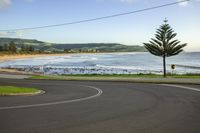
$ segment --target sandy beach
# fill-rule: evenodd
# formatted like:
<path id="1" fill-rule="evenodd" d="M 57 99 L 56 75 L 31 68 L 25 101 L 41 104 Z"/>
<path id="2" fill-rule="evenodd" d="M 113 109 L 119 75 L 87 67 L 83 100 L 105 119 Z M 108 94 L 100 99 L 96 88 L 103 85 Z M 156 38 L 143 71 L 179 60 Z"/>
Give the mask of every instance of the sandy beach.
<path id="1" fill-rule="evenodd" d="M 150 73 L 157 74 L 162 73 L 162 60 L 157 58 L 153 56 L 150 57 L 150 53 L 136 53 L 115 53 L 93 54 L 46 54 L 18 55 L 0 56 L 0 61 L 13 60 L 8 62 L 1 62 L 0 65 L 4 72 L 6 71 L 17 70 L 21 72 L 53 75 L 72 74 L 141 74 L 139 73 L 146 74 Z M 169 58 L 167 61 L 167 72 L 172 72 L 170 65 L 176 63 L 176 69 L 172 73 L 181 74 L 190 74 L 194 73 L 195 74 L 200 73 L 199 64 L 199 53 L 187 52 L 189 53 L 184 53 L 177 56 L 172 59 Z M 15 59 L 22 59 L 26 57 L 26 60 L 15 61 Z M 191 55 L 193 56 L 193 60 L 191 60 Z M 183 65 L 185 64 L 192 64 L 190 65 Z"/>
<path id="2" fill-rule="evenodd" d="M 58 56 L 67 55 L 65 54 L 19 54 L 11 55 L 5 54 L 7 55 L 0 55 L 0 62 L 1 62 L 12 60 L 19 59 L 32 58 L 39 57 L 54 56 Z M 34 74 L 36 73 L 29 72 L 25 72 L 19 71 L 15 69 L 4 69 L 0 68 L 0 73 L 6 73 L 21 74 Z"/>
<path id="3" fill-rule="evenodd" d="M 0 62 L 11 60 L 19 59 L 30 58 L 38 57 L 51 56 L 62 56 L 67 54 L 16 54 L 14 55 L 0 55 Z"/>

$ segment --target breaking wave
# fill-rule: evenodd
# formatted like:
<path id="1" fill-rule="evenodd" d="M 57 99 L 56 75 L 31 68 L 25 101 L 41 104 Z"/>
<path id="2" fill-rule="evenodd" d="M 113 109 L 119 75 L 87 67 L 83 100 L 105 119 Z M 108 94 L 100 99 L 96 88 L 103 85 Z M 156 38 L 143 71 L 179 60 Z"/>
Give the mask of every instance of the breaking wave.
<path id="1" fill-rule="evenodd" d="M 26 59 L 20 59 L 11 61 L 1 62 L 0 64 L 0 68 L 16 69 L 20 71 L 24 71 L 31 72 L 49 74 L 127 74 L 150 73 L 162 73 L 162 59 L 151 55 L 147 53 L 108 53 L 102 54 L 84 54 L 72 55 L 60 56 L 42 57 Z M 172 72 L 171 65 L 176 63 L 176 67 L 173 72 L 178 73 L 200 73 L 200 53 L 196 53 L 193 55 L 193 59 L 191 59 L 191 54 L 184 53 L 179 55 L 172 58 L 167 59 L 167 68 L 168 72 Z M 183 64 L 191 64 L 189 65 L 181 65 Z M 194 56 L 197 56 L 196 59 Z"/>

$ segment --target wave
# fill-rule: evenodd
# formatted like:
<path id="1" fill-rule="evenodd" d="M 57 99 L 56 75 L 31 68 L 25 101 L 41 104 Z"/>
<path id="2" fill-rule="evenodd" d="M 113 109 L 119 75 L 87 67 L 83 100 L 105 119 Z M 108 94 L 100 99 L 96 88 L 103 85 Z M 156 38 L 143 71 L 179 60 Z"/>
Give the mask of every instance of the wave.
<path id="1" fill-rule="evenodd" d="M 180 67 L 193 69 L 200 69 L 200 66 L 195 66 L 185 65 L 175 64 L 175 66 Z"/>
<path id="2" fill-rule="evenodd" d="M 136 69 L 142 69 L 140 67 L 132 66 L 118 66 L 114 65 L 116 66 L 112 65 L 98 65 L 97 63 L 96 67 L 99 68 L 107 68 L 114 69 L 112 68 L 117 69 L 125 69 L 129 70 Z"/>
<path id="3" fill-rule="evenodd" d="M 110 66 L 108 67 L 102 67 L 91 66 L 87 67 L 83 66 L 84 67 L 76 66 L 78 67 L 72 66 L 37 66 L 22 65 L 12 66 L 11 65 L 4 68 L 11 69 L 16 69 L 20 71 L 28 71 L 37 73 L 54 74 L 131 74 L 144 73 L 148 73 L 155 72 L 153 73 L 158 73 L 161 71 L 154 71 L 138 69 L 127 69 L 119 67 L 115 67 L 115 68 Z"/>
<path id="4" fill-rule="evenodd" d="M 78 55 L 71 54 L 64 56 L 39 57 L 35 58 L 18 60 L 8 61 L 0 63 L 0 68 L 5 67 L 11 68 L 16 68 L 21 70 L 37 72 L 38 71 L 44 71 L 48 73 L 58 73 L 62 74 L 67 73 L 97 73 L 101 72 L 106 74 L 107 73 L 152 73 L 161 73 L 163 69 L 162 66 L 162 61 L 160 58 L 152 56 L 150 59 L 150 53 L 102 53 L 100 54 L 76 54 Z M 171 64 L 176 63 L 176 68 L 174 71 L 177 73 L 200 73 L 200 69 L 199 58 L 200 53 L 198 54 L 193 54 L 189 55 L 184 53 L 176 57 L 168 60 L 171 63 L 167 65 L 167 70 L 171 73 L 170 64 Z"/>

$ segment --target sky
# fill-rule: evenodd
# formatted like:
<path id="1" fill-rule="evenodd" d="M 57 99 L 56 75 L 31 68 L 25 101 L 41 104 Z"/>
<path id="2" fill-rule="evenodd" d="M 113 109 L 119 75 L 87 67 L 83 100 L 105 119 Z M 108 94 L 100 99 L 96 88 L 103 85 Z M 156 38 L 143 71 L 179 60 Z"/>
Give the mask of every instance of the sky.
<path id="1" fill-rule="evenodd" d="M 154 35 L 157 28 L 162 24 L 164 19 L 167 18 L 168 22 L 177 34 L 176 40 L 177 38 L 183 43 L 188 43 L 188 44 L 184 51 L 200 51 L 200 0 L 190 0 L 190 1 L 175 5 L 152 10 L 132 14 L 123 16 L 106 19 L 79 24 L 48 28 L 32 30 L 6 31 L 0 31 L 0 37 L 11 37 L 31 39 L 36 39 L 42 41 L 56 43 L 119 43 L 127 45 L 143 45 L 143 42 L 148 42 Z M 14 29 L 40 26 L 64 23 L 94 18 L 142 9 L 174 2 L 181 0 L 107 0 L 0 0 L 0 30 Z"/>

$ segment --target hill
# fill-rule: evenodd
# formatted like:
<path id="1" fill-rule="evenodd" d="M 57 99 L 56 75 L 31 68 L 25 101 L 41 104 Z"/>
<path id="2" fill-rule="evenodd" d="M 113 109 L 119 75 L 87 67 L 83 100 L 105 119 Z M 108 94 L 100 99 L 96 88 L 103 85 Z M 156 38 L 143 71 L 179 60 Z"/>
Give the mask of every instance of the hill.
<path id="1" fill-rule="evenodd" d="M 142 46 L 132 45 L 134 46 L 129 46 L 121 44 L 115 43 L 92 43 L 74 44 L 61 44 L 49 43 L 40 41 L 33 39 L 28 39 L 10 38 L 0 38 L 0 46 L 2 46 L 5 44 L 9 44 L 12 40 L 16 45 L 19 50 L 22 44 L 23 45 L 32 45 L 35 49 L 36 50 L 51 52 L 89 52 L 142 52 L 146 51 L 144 47 Z"/>

